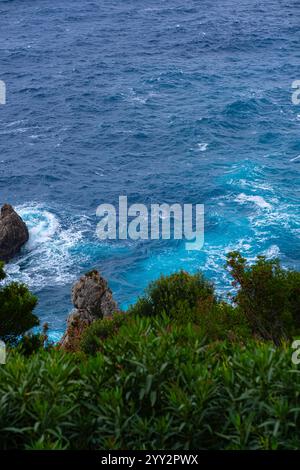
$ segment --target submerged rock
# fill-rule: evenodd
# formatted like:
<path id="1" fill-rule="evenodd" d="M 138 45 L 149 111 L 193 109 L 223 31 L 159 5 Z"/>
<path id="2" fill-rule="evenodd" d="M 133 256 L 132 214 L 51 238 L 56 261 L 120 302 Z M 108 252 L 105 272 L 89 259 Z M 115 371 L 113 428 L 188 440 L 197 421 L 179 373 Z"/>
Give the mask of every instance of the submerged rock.
<path id="1" fill-rule="evenodd" d="M 81 277 L 77 283 L 73 286 L 72 293 L 72 301 L 75 308 L 70 314 L 67 320 L 67 329 L 60 343 L 60 347 L 67 350 L 72 351 L 77 349 L 83 332 L 91 323 L 98 319 L 110 317 L 115 313 L 119 311 L 117 304 L 113 298 L 112 292 L 108 286 L 107 281 L 95 270 Z"/>
<path id="2" fill-rule="evenodd" d="M 0 220 L 0 260 L 7 262 L 17 254 L 20 250 L 23 245 L 28 241 L 29 237 L 29 233 L 26 225 L 22 219 L 15 211 L 12 206 L 8 204 L 4 204 L 1 209 Z"/>

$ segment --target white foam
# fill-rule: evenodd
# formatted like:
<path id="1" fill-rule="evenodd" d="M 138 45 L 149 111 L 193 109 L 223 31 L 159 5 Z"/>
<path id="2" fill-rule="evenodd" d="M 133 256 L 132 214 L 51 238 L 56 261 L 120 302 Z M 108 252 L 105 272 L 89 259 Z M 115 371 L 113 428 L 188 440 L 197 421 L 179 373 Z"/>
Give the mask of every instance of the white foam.
<path id="1" fill-rule="evenodd" d="M 269 184 L 264 182 L 262 183 L 257 180 L 248 180 L 243 178 L 237 180 L 231 179 L 228 184 L 232 184 L 236 186 L 240 186 L 244 188 L 249 188 L 253 190 L 269 191 L 270 193 L 274 193 L 274 191 L 273 187 Z"/>
<path id="2" fill-rule="evenodd" d="M 270 247 L 266 249 L 263 253 L 263 255 L 270 259 L 279 257 L 280 254 L 280 250 L 278 246 L 276 245 L 271 245 Z"/>
<path id="3" fill-rule="evenodd" d="M 138 93 L 132 88 L 130 88 L 128 93 L 121 93 L 121 95 L 125 97 L 126 100 L 132 103 L 146 104 L 147 103 L 149 99 L 154 98 L 159 96 L 159 94 L 151 91 L 145 94 Z"/>
<path id="4" fill-rule="evenodd" d="M 52 238 L 59 229 L 59 224 L 58 220 L 55 215 L 46 210 L 39 209 L 30 207 L 21 207 L 19 210 L 17 207 L 17 211 L 26 223 L 28 227 L 30 237 L 27 246 L 27 248 L 31 250 L 38 246 L 39 244 L 47 242 Z"/>
<path id="5" fill-rule="evenodd" d="M 29 232 L 29 240 L 18 257 L 7 264 L 6 269 L 9 281 L 14 280 L 26 283 L 29 287 L 37 289 L 47 286 L 56 285 L 63 285 L 74 280 L 76 276 L 75 270 L 77 261 L 76 257 L 71 256 L 70 249 L 76 247 L 80 242 L 83 236 L 84 219 L 79 225 L 80 229 L 79 231 L 75 225 L 71 224 L 69 228 L 64 228 L 56 215 L 45 208 L 35 205 L 17 207 L 16 209 L 28 226 Z"/>
<path id="6" fill-rule="evenodd" d="M 272 205 L 270 203 L 266 202 L 264 198 L 262 196 L 256 195 L 247 195 L 243 193 L 240 193 L 235 200 L 237 202 L 243 204 L 248 202 L 252 202 L 253 203 L 262 209 L 268 209 L 268 210 L 272 209 Z"/>
<path id="7" fill-rule="evenodd" d="M 203 142 L 201 143 L 197 143 L 197 149 L 202 152 L 206 151 L 208 146 L 208 143 Z"/>

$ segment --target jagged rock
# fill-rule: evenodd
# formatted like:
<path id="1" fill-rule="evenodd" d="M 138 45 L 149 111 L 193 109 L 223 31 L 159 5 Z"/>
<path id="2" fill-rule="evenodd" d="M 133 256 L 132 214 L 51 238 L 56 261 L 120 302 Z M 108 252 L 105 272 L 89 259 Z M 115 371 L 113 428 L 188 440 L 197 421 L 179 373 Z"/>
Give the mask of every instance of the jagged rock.
<path id="1" fill-rule="evenodd" d="M 60 348 L 64 349 L 68 351 L 74 351 L 78 350 L 81 338 L 83 331 L 96 319 L 87 312 L 88 311 L 74 309 L 69 315 L 67 321 L 67 327 L 63 337 L 60 343 Z"/>
<path id="2" fill-rule="evenodd" d="M 0 220 L 0 260 L 7 262 L 16 255 L 24 244 L 28 241 L 29 237 L 29 233 L 25 223 L 19 215 L 15 211 L 12 206 L 8 204 L 4 204 L 1 209 Z"/>
<path id="3" fill-rule="evenodd" d="M 92 271 L 81 277 L 79 281 L 73 286 L 72 293 L 72 301 L 75 308 L 70 314 L 67 320 L 67 329 L 60 343 L 60 347 L 66 350 L 73 351 L 77 349 L 83 332 L 91 323 L 97 319 L 111 317 L 114 313 L 119 311 L 117 304 L 113 298 L 112 293 L 105 279 L 100 275 L 98 271 Z"/>

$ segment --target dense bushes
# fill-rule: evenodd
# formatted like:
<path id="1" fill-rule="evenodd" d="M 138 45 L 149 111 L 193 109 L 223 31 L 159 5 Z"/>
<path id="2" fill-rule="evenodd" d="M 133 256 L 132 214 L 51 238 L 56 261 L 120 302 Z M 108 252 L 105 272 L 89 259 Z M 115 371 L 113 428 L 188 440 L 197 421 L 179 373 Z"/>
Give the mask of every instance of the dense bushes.
<path id="1" fill-rule="evenodd" d="M 282 269 L 277 261 L 260 258 L 250 267 L 238 253 L 230 253 L 227 266 L 234 280 L 235 292 L 232 305 L 217 298 L 212 285 L 199 274 L 193 275 L 183 272 L 162 278 L 151 284 L 145 295 L 127 313 L 94 322 L 84 333 L 77 353 L 66 353 L 56 348 L 43 349 L 47 334 L 25 335 L 17 347 L 9 352 L 7 364 L 0 367 L 0 448 L 31 449 L 198 449 L 298 449 L 300 445 L 300 373 L 297 366 L 292 363 L 292 351 L 285 341 L 299 332 L 300 273 Z M 30 302 L 24 301 L 28 314 Z"/>
<path id="2" fill-rule="evenodd" d="M 213 286 L 200 274 L 191 275 L 183 271 L 169 276 L 163 276 L 155 282 L 151 283 L 144 296 L 140 298 L 134 306 L 129 309 L 128 314 L 142 316 L 155 316 L 165 314 L 173 321 L 184 323 L 190 321 L 204 328 L 211 339 L 244 338 L 251 336 L 272 341 L 276 344 L 283 340 L 289 339 L 300 333 L 300 273 L 282 268 L 278 260 L 269 260 L 261 256 L 250 266 L 238 252 L 228 253 L 227 262 L 227 268 L 233 278 L 233 285 L 237 291 L 232 295 L 233 305 L 227 303 L 216 298 Z"/>
<path id="3" fill-rule="evenodd" d="M 44 323 L 42 331 L 34 333 L 30 332 L 26 333 L 19 338 L 15 347 L 17 351 L 26 356 L 30 356 L 35 353 L 44 349 L 48 350 L 54 346 L 52 342 L 48 338 L 48 323 Z"/>
<path id="4" fill-rule="evenodd" d="M 208 343 L 199 329 L 191 324 L 169 326 L 168 318 L 134 318 L 121 326 L 117 334 L 102 343 L 102 352 L 94 356 L 66 353 L 60 351 L 40 352 L 28 358 L 14 352 L 10 353 L 7 364 L 0 368 L 0 448 L 53 449 L 245 449 L 294 449 L 300 447 L 300 417 L 299 410 L 300 372 L 291 361 L 291 351 L 286 347 L 275 348 L 271 343 L 258 343 L 250 339 L 245 347 L 237 343 L 223 342 Z"/>
<path id="5" fill-rule="evenodd" d="M 216 303 L 208 309 L 203 308 L 198 310 L 198 316 L 197 321 L 201 329 L 209 341 L 223 340 L 238 341 L 246 342 L 251 336 L 251 330 L 247 319 L 243 313 L 239 308 L 235 308 L 227 303 L 222 301 Z"/>
<path id="6" fill-rule="evenodd" d="M 39 323 L 38 319 L 32 312 L 37 302 L 36 296 L 32 295 L 25 285 L 14 282 L 7 285 L 0 287 L 0 339 L 11 343 L 15 343 L 18 337 L 31 328 L 38 325 Z M 3 263 L 0 262 L 0 280 L 5 279 L 5 274 L 3 270 Z"/>
<path id="7" fill-rule="evenodd" d="M 276 343 L 285 338 L 290 338 L 294 335 L 299 333 L 300 319 L 300 273 L 281 268 L 278 260 L 268 260 L 264 257 L 258 257 L 257 262 L 250 266 L 246 264 L 246 260 L 237 252 L 233 252 L 228 255 L 227 266 L 234 279 L 233 285 L 239 289 L 234 297 L 234 301 L 246 317 L 252 329 L 253 333 L 265 339 L 271 339 Z"/>
<path id="8" fill-rule="evenodd" d="M 249 336 L 273 341 L 277 344 L 300 333 L 300 273 L 281 268 L 278 260 L 267 260 L 263 257 L 258 257 L 257 262 L 249 266 L 238 252 L 233 252 L 228 255 L 227 267 L 233 278 L 233 284 L 236 289 L 232 305 L 218 299 L 215 294 L 213 284 L 206 280 L 201 273 L 190 274 L 183 271 L 167 276 L 163 276 L 150 284 L 144 295 L 127 311 L 127 316 L 154 317 L 166 315 L 170 321 L 180 324 L 192 322 L 205 332 L 210 340 L 223 339 L 247 340 Z M 0 289 L 0 338 L 11 342 L 38 323 L 38 319 L 32 312 L 37 300 L 24 285 L 13 283 Z M 112 335 L 125 320 L 118 316 L 113 320 L 99 320 L 93 324 L 84 336 L 81 346 L 84 351 L 96 352 L 105 338 Z M 4 278 L 3 266 L 0 265 L 0 279 Z"/>
<path id="9" fill-rule="evenodd" d="M 126 321 L 128 317 L 121 313 L 119 313 L 110 318 L 101 319 L 97 320 L 90 325 L 84 332 L 82 337 L 80 346 L 83 351 L 88 354 L 96 354 L 97 351 L 100 351 L 103 345 L 103 341 L 111 337 L 117 333 L 122 325 Z"/>
<path id="10" fill-rule="evenodd" d="M 135 305 L 129 309 L 129 314 L 141 316 L 154 316 L 161 315 L 165 313 L 172 319 L 185 323 L 189 321 L 196 321 L 198 316 L 198 310 L 202 305 L 207 304 L 211 305 L 215 303 L 214 286 L 207 281 L 201 273 L 192 275 L 183 271 L 167 276 L 162 276 L 156 281 L 151 283 L 146 291 L 145 296 L 139 299 Z"/>

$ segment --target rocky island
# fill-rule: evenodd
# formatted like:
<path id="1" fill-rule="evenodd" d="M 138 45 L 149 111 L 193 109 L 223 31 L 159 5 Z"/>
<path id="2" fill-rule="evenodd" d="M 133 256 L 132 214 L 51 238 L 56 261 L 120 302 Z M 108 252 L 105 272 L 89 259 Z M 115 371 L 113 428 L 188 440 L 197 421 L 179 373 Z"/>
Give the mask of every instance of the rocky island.
<path id="1" fill-rule="evenodd" d="M 1 209 L 0 220 L 0 261 L 8 262 L 11 259 L 18 253 L 23 245 L 27 242 L 29 238 L 29 234 L 28 229 L 26 225 L 22 219 L 16 212 L 10 204 L 4 204 Z"/>

